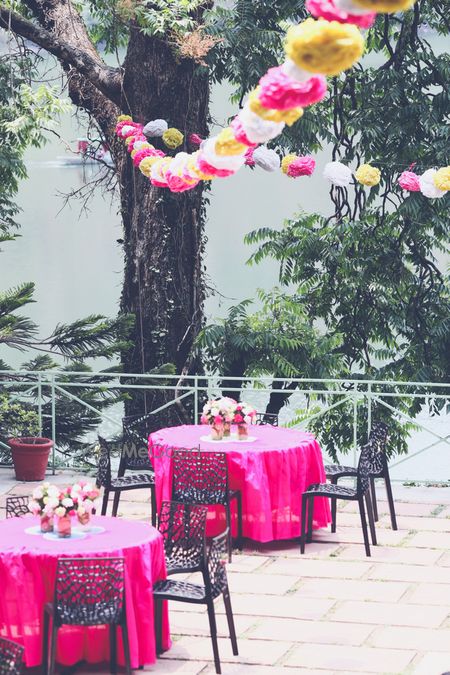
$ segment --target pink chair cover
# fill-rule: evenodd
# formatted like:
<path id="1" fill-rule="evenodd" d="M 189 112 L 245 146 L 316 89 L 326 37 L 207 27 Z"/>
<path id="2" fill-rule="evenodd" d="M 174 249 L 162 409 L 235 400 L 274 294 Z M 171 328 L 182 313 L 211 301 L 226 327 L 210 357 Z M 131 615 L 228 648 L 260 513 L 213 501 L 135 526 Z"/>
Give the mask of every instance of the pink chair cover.
<path id="1" fill-rule="evenodd" d="M 80 539 L 45 540 L 42 536 L 24 533 L 25 528 L 38 524 L 38 519 L 31 517 L 8 519 L 0 523 L 0 635 L 25 646 L 25 662 L 28 667 L 41 665 L 42 659 L 42 642 L 43 610 L 45 603 L 53 600 L 57 560 L 61 557 L 124 557 L 126 562 L 126 605 L 132 667 L 154 663 L 156 659 L 153 608 L 153 581 L 166 578 L 165 562 L 162 536 L 156 529 L 143 522 L 107 517 L 95 517 L 92 523 L 106 527 L 105 532 Z M 86 627 L 64 626 L 58 630 L 57 662 L 66 666 L 72 665 L 83 659 L 91 664 L 109 660 L 109 629 L 104 626 Z M 163 647 L 167 650 L 170 646 L 168 618 L 166 606 L 163 624 Z M 122 630 L 118 629 L 118 661 L 123 664 Z"/>
<path id="2" fill-rule="evenodd" d="M 149 436 L 149 453 L 154 465 L 156 476 L 156 488 L 158 505 L 171 497 L 171 469 L 170 448 L 196 448 L 200 445 L 201 450 L 218 450 L 227 452 L 230 488 L 241 490 L 243 505 L 243 533 L 245 537 L 262 542 L 300 537 L 301 494 L 312 483 L 325 482 L 326 478 L 320 446 L 312 434 L 293 429 L 265 425 L 249 427 L 249 434 L 256 437 L 255 442 L 228 441 L 223 443 L 219 441 L 202 441 L 201 437 L 209 434 L 209 427 L 205 425 L 185 425 L 163 429 Z M 328 498 L 316 498 L 314 502 L 313 529 L 326 527 L 331 520 Z M 223 507 L 209 507 L 207 535 L 213 535 L 224 529 L 225 515 Z M 232 529 L 236 535 L 236 519 L 234 510 Z"/>

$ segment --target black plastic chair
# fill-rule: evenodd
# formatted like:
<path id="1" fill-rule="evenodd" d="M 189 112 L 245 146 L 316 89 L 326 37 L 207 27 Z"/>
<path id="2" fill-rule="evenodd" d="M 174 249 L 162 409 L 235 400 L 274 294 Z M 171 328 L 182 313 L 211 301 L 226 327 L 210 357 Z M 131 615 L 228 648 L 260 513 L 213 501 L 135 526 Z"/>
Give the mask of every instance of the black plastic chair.
<path id="1" fill-rule="evenodd" d="M 163 537 L 167 571 L 168 575 L 179 573 L 202 571 L 205 553 L 205 533 L 208 508 L 203 505 L 186 504 L 172 501 L 163 501 L 158 519 L 158 528 Z"/>
<path id="2" fill-rule="evenodd" d="M 261 412 L 257 412 L 253 420 L 253 424 L 260 425 L 266 425 L 279 426 L 279 418 L 278 414 Z"/>
<path id="3" fill-rule="evenodd" d="M 19 517 L 31 514 L 30 513 L 28 506 L 30 499 L 29 497 L 21 496 L 6 497 L 6 518 L 15 517 Z"/>
<path id="4" fill-rule="evenodd" d="M 63 625 L 90 626 L 109 625 L 110 635 L 110 666 L 112 674 L 117 672 L 117 626 L 121 626 L 127 675 L 131 675 L 131 667 L 128 632 L 126 621 L 124 566 L 124 558 L 98 558 L 58 558 L 56 576 L 54 602 L 46 604 L 44 610 L 43 653 L 44 675 L 54 675 L 57 637 L 57 631 Z M 50 619 L 53 621 L 50 638 L 50 665 L 49 662 L 49 647 Z"/>
<path id="5" fill-rule="evenodd" d="M 180 449 L 172 449 L 172 500 L 183 503 L 213 505 L 223 505 L 226 513 L 226 525 L 228 532 L 228 543 L 229 563 L 232 559 L 231 514 L 231 501 L 236 498 L 238 534 L 237 541 L 238 548 L 242 550 L 243 539 L 242 534 L 242 499 L 240 490 L 229 490 L 228 468 L 226 454 L 223 452 Z"/>
<path id="6" fill-rule="evenodd" d="M 115 494 L 125 491 L 140 489 L 151 489 L 152 504 L 153 504 L 155 487 L 154 480 L 154 475 L 145 473 L 139 474 L 131 474 L 127 476 L 119 476 L 116 478 L 112 478 L 111 473 L 111 449 L 109 443 L 103 438 L 99 436 L 100 453 L 98 467 L 96 482 L 98 488 L 104 487 L 104 493 L 102 505 L 101 515 L 106 515 L 108 505 L 108 501 L 110 492 Z M 117 515 L 118 506 L 119 500 L 114 499 L 112 513 L 113 517 Z M 152 509 L 152 524 L 156 525 L 156 509 Z"/>
<path id="7" fill-rule="evenodd" d="M 205 555 L 202 563 L 203 585 L 189 582 L 170 579 L 154 583 L 153 591 L 155 606 L 155 627 L 157 654 L 162 652 L 162 600 L 170 600 L 196 604 L 206 604 L 208 613 L 216 673 L 221 674 L 221 667 L 218 647 L 216 617 L 215 616 L 214 601 L 219 595 L 223 596 L 232 647 L 233 654 L 238 656 L 238 648 L 230 597 L 226 572 L 225 563 L 222 559 L 222 554 L 228 541 L 228 530 L 212 539 L 209 549 Z"/>
<path id="8" fill-rule="evenodd" d="M 392 529 L 398 530 L 395 510 L 386 452 L 386 448 L 388 437 L 388 426 L 382 422 L 377 422 L 373 427 L 369 437 L 369 441 L 373 441 L 373 449 L 377 456 L 374 459 L 374 467 L 370 474 L 370 481 L 371 497 L 374 516 L 374 520 L 378 522 L 378 513 L 375 486 L 375 478 L 383 478 L 385 483 L 386 490 L 390 513 Z M 334 464 L 325 466 L 326 477 L 329 479 L 331 483 L 336 484 L 340 478 L 347 477 L 355 477 L 357 473 L 357 468 Z M 332 508 L 332 531 L 336 532 L 336 507 Z"/>
<path id="9" fill-rule="evenodd" d="M 0 675 L 21 675 L 23 666 L 23 660 L 24 648 L 16 643 L 0 637 Z"/>
<path id="10" fill-rule="evenodd" d="M 346 487 L 331 483 L 313 484 L 302 494 L 301 539 L 301 554 L 305 549 L 305 541 L 312 542 L 312 529 L 314 497 L 329 497 L 332 501 L 332 507 L 338 499 L 353 501 L 358 501 L 366 555 L 371 556 L 364 502 L 366 501 L 368 519 L 373 545 L 377 544 L 374 520 L 370 494 L 370 473 L 374 467 L 374 458 L 376 454 L 373 447 L 373 442 L 368 442 L 361 450 L 358 464 L 355 488 Z M 308 530 L 306 534 L 306 518 L 308 514 Z M 378 457 L 381 467 L 381 456 Z"/>

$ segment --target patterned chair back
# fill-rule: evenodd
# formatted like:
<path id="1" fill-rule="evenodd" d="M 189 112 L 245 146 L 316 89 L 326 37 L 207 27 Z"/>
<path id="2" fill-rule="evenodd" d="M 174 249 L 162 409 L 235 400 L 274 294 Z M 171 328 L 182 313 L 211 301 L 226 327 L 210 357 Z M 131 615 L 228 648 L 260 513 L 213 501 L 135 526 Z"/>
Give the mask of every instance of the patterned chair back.
<path id="1" fill-rule="evenodd" d="M 373 441 L 376 447 L 376 451 L 379 452 L 385 453 L 388 437 L 388 425 L 385 423 L 380 421 L 375 423 L 372 428 L 369 437 L 369 441 Z"/>
<path id="2" fill-rule="evenodd" d="M 24 648 L 12 641 L 0 637 L 0 675 L 22 675 L 23 659 Z"/>
<path id="3" fill-rule="evenodd" d="M 111 458 L 110 453 L 111 451 L 109 443 L 102 437 L 98 436 L 100 449 L 96 481 L 97 488 L 103 487 L 108 488 L 111 483 Z"/>
<path id="4" fill-rule="evenodd" d="M 163 537 L 166 557 L 170 562 L 170 570 L 179 569 L 187 570 L 202 569 L 205 558 L 205 535 L 207 514 L 208 510 L 207 506 L 188 504 L 171 501 L 163 501 L 158 520 L 158 528 Z"/>
<path id="5" fill-rule="evenodd" d="M 11 497 L 6 497 L 6 518 L 14 517 L 18 517 L 30 514 L 28 507 L 30 501 L 30 497 L 20 496 L 15 496 Z"/>
<path id="6" fill-rule="evenodd" d="M 60 558 L 57 565 L 54 608 L 55 614 L 55 620 L 56 624 L 89 625 L 117 624 L 121 622 L 125 608 L 124 563 L 124 558 Z"/>
<path id="7" fill-rule="evenodd" d="M 186 503 L 209 504 L 225 504 L 228 500 L 228 470 L 226 456 L 224 452 L 178 449 L 174 449 L 172 453 L 172 500 Z"/>
<path id="8" fill-rule="evenodd" d="M 150 425 L 151 421 L 155 422 L 155 415 L 150 414 L 127 416 L 122 419 L 123 433 L 123 444 L 120 464 L 119 475 L 127 470 L 154 470 L 148 454 L 148 438 L 151 430 Z"/>
<path id="9" fill-rule="evenodd" d="M 228 538 L 228 527 L 226 530 L 212 539 L 207 555 L 207 559 L 206 568 L 203 573 L 207 594 L 209 591 L 214 599 L 220 595 L 228 586 L 226 571 L 226 565 Z"/>
<path id="10" fill-rule="evenodd" d="M 261 412 L 257 412 L 253 423 L 257 425 L 266 425 L 279 426 L 279 418 L 278 414 Z"/>
<path id="11" fill-rule="evenodd" d="M 384 454 L 379 453 L 377 443 L 373 440 L 371 440 L 361 448 L 357 471 L 357 495 L 363 495 L 369 487 L 370 480 L 370 476 L 381 472 L 383 468 L 383 464 Z"/>

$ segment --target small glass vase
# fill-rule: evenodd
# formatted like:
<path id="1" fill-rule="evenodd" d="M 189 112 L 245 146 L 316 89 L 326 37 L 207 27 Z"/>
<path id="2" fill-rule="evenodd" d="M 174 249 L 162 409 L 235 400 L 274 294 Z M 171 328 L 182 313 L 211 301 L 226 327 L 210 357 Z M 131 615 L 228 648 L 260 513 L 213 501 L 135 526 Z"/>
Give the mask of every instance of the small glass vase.
<path id="1" fill-rule="evenodd" d="M 53 532 L 54 528 L 53 516 L 52 515 L 42 514 L 40 517 L 40 529 L 42 533 L 44 533 Z"/>
<path id="2" fill-rule="evenodd" d="M 230 437 L 231 433 L 231 422 L 227 422 L 225 421 L 223 425 L 223 437 L 225 438 Z"/>
<path id="3" fill-rule="evenodd" d="M 248 428 L 246 423 L 242 423 L 237 425 L 238 439 L 239 440 L 246 440 L 248 437 Z"/>
<path id="4" fill-rule="evenodd" d="M 71 536 L 71 530 L 72 524 L 70 516 L 66 515 L 67 516 L 57 517 L 57 533 L 59 538 L 67 538 Z"/>
<path id="5" fill-rule="evenodd" d="M 85 513 L 81 514 L 77 513 L 77 518 L 80 525 L 84 531 L 88 531 L 90 529 L 91 523 L 91 513 L 87 511 Z"/>
<path id="6" fill-rule="evenodd" d="M 224 427 L 223 423 L 215 423 L 211 425 L 211 430 L 210 435 L 212 440 L 220 440 L 223 438 L 224 432 Z"/>

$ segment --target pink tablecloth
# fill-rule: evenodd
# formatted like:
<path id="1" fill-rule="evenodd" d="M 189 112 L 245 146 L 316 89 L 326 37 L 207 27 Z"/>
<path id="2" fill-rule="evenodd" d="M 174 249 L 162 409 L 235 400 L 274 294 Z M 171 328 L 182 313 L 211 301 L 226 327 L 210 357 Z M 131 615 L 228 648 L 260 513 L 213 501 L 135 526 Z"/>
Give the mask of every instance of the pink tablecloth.
<path id="1" fill-rule="evenodd" d="M 38 523 L 37 518 L 10 518 L 0 523 L 0 635 L 20 643 L 25 647 L 25 662 L 28 667 L 40 665 L 42 661 L 42 642 L 43 608 L 45 603 L 53 600 L 57 559 L 61 557 L 97 556 L 124 557 L 126 562 L 126 587 L 127 621 L 129 634 L 132 667 L 154 663 L 156 659 L 154 632 L 153 599 L 153 582 L 166 577 L 163 543 L 160 533 L 148 523 L 107 517 L 95 517 L 93 522 L 106 528 L 105 532 L 80 539 L 45 540 L 42 536 L 24 533 L 25 529 Z M 64 626 L 58 632 L 57 661 L 63 665 L 72 665 L 81 660 L 93 663 L 109 660 L 109 629 L 103 626 L 89 627 Z M 163 635 L 164 648 L 170 647 L 167 611 L 164 616 Z M 119 650 L 119 663 L 123 663 L 122 638 L 120 628 L 118 632 Z"/>
<path id="2" fill-rule="evenodd" d="M 170 448 L 195 448 L 200 445 L 201 450 L 219 450 L 227 453 L 230 487 L 241 490 L 243 505 L 243 533 L 245 537 L 262 542 L 300 537 L 301 494 L 310 484 L 325 481 L 325 474 L 320 446 L 312 434 L 292 429 L 262 425 L 249 427 L 249 435 L 257 437 L 254 442 L 229 441 L 225 442 L 201 440 L 201 436 L 209 435 L 209 427 L 201 425 L 193 426 L 186 425 L 163 429 L 149 436 L 149 453 L 155 468 L 158 505 L 171 497 L 171 469 Z M 318 497 L 314 502 L 314 528 L 326 527 L 331 520 L 328 499 Z M 224 528 L 225 514 L 221 507 L 213 507 L 208 516 L 208 534 L 214 534 Z M 233 534 L 237 533 L 235 512 L 233 518 Z"/>

